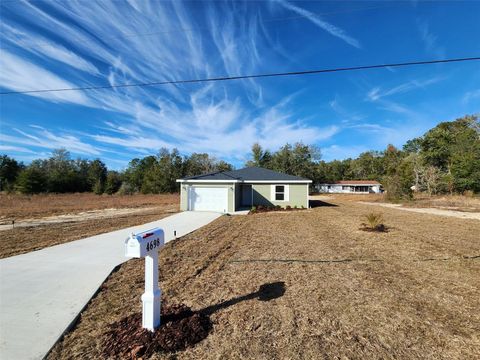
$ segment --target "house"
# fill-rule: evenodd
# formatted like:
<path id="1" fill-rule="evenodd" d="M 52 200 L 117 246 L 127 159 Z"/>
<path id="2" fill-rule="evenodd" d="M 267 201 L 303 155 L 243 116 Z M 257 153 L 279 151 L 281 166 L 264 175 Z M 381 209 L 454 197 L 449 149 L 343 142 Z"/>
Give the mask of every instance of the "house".
<path id="1" fill-rule="evenodd" d="M 319 192 L 332 193 L 360 193 L 364 194 L 373 193 L 381 193 L 381 185 L 378 181 L 370 180 L 342 180 L 334 183 L 328 184 L 319 184 L 315 187 Z"/>
<path id="2" fill-rule="evenodd" d="M 185 211 L 205 211 L 232 212 L 242 209 L 247 209 L 257 205 L 270 206 L 308 207 L 309 186 L 312 182 L 311 180 L 258 167 L 248 167 L 238 170 L 217 172 L 201 175 L 182 178 L 177 180 L 180 184 L 180 210 Z"/>

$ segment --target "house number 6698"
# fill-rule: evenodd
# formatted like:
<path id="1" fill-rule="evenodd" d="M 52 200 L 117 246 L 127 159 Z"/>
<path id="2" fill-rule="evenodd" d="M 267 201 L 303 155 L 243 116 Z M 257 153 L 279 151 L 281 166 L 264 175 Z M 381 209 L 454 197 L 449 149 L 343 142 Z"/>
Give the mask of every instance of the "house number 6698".
<path id="1" fill-rule="evenodd" d="M 147 242 L 146 249 L 148 251 L 155 249 L 155 248 L 160 246 L 160 241 L 161 240 L 157 239 L 149 242 Z"/>

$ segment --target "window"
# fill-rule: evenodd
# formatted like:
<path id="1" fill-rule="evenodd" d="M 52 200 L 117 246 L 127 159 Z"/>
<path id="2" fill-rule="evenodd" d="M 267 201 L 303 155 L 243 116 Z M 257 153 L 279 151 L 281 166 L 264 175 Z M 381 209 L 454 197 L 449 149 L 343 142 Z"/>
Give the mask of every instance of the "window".
<path id="1" fill-rule="evenodd" d="M 275 188 L 275 200 L 278 201 L 284 201 L 285 199 L 285 186 L 283 185 L 276 185 Z"/>
<path id="2" fill-rule="evenodd" d="M 289 201 L 289 189 L 288 185 L 272 185 L 271 188 L 272 188 L 272 192 L 271 197 L 273 201 L 277 201 L 281 202 L 285 201 Z"/>

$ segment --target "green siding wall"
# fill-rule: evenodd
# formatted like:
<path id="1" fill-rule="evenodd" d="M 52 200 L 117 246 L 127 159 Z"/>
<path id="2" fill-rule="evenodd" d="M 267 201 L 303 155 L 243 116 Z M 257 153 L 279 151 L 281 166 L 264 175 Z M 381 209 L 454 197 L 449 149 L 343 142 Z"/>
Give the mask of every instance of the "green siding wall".
<path id="1" fill-rule="evenodd" d="M 288 185 L 289 189 L 289 201 L 273 201 L 271 194 L 271 188 L 272 184 L 252 184 L 253 188 L 253 201 L 254 205 L 275 206 L 279 205 L 283 207 L 288 205 L 292 207 L 296 206 L 299 207 L 308 207 L 308 188 L 309 184 L 277 184 L 280 185 Z"/>
<path id="2" fill-rule="evenodd" d="M 228 212 L 233 212 L 235 204 L 234 205 L 235 199 L 235 190 L 234 183 L 221 183 L 209 184 L 197 183 L 189 185 L 184 183 L 180 183 L 180 211 L 184 211 L 188 210 L 188 186 L 201 187 L 224 187 L 229 188 L 228 195 Z"/>
<path id="3" fill-rule="evenodd" d="M 308 188 L 309 184 L 289 184 L 277 184 L 280 185 L 288 185 L 289 189 L 289 201 L 274 201 L 271 196 L 271 188 L 272 184 L 252 184 L 253 196 L 253 204 L 255 205 L 274 206 L 279 205 L 283 207 L 287 206 L 308 207 Z M 240 207 L 241 192 L 240 191 L 240 184 L 230 183 L 223 183 L 209 184 L 197 183 L 189 185 L 182 183 L 180 186 L 180 210 L 184 211 L 188 210 L 188 186 L 205 187 L 225 187 L 229 188 L 228 195 L 228 212 L 233 212 Z"/>

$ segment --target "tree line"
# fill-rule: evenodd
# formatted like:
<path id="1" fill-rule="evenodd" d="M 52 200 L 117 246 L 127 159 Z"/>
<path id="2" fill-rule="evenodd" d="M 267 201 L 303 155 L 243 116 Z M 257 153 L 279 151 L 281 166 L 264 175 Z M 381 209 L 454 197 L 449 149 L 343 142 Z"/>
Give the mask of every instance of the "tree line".
<path id="1" fill-rule="evenodd" d="M 144 193 L 172 193 L 178 191 L 176 179 L 187 176 L 217 171 L 232 170 L 232 165 L 203 153 L 194 153 L 189 156 L 181 156 L 177 150 L 161 149 L 156 156 L 147 156 L 141 159 L 136 158 L 130 161 L 125 171 L 108 170 L 107 166 L 100 160 L 72 159 L 69 152 L 64 149 L 53 150 L 51 158 L 34 160 L 27 166 L 6 155 L 0 156 L 0 191 L 17 192 L 26 194 L 49 193 L 93 192 L 97 194 L 110 194 L 119 193 L 123 194 Z"/>
<path id="2" fill-rule="evenodd" d="M 462 193 L 468 191 L 480 194 L 480 124 L 477 116 L 466 116 L 454 121 L 441 123 L 420 137 L 410 140 L 400 149 L 390 145 L 383 151 L 372 151 L 364 152 L 354 159 L 336 160 L 328 162 L 321 160 L 321 153 L 318 147 L 301 143 L 287 144 L 274 152 L 264 149 L 258 144 L 253 144 L 251 155 L 245 166 L 257 166 L 312 179 L 314 184 L 334 182 L 340 180 L 376 180 L 382 183 L 389 197 L 396 198 L 410 197 L 413 191 L 424 191 L 430 194 L 445 193 Z M 23 193 L 53 192 L 58 193 L 72 192 L 117 193 L 125 194 L 140 193 L 169 193 L 178 191 L 177 178 L 218 171 L 233 170 L 233 165 L 204 153 L 194 153 L 189 156 L 182 156 L 177 149 L 161 149 L 157 155 L 133 159 L 125 170 L 120 172 L 109 170 L 101 160 L 71 159 L 66 149 L 54 150 L 51 158 L 44 160 L 34 160 L 28 167 L 5 155 L 0 157 L 0 190 L 5 191 L 15 191 Z"/>

